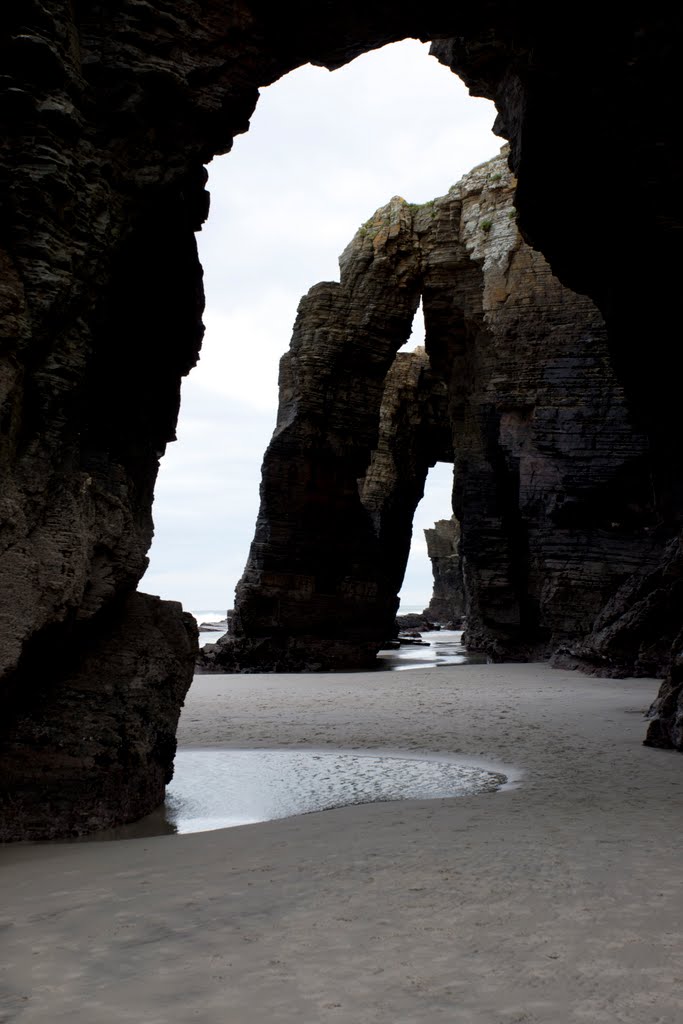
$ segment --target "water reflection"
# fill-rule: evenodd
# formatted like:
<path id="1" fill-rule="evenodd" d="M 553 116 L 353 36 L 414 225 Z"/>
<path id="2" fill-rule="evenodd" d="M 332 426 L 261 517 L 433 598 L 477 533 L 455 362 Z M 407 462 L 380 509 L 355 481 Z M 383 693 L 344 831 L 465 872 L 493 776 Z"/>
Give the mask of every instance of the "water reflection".
<path id="1" fill-rule="evenodd" d="M 281 818 L 353 804 L 408 799 L 428 799 L 468 795 L 495 790 L 506 781 L 505 776 L 491 771 L 454 762 L 334 751 L 272 750 L 199 750 L 178 752 L 174 779 L 167 791 L 166 814 L 179 833 L 201 831 Z"/>

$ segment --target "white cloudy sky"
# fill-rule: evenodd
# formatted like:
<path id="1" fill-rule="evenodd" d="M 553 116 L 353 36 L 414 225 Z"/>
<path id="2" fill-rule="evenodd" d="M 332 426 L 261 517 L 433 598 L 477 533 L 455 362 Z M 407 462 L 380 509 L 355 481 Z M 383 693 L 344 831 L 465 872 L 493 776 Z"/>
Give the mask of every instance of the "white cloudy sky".
<path id="1" fill-rule="evenodd" d="M 469 169 L 497 153 L 502 142 L 490 133 L 496 111 L 488 101 L 472 98 L 459 80 L 428 54 L 428 46 L 409 39 L 366 55 L 334 73 L 307 65 L 263 90 L 248 133 L 236 139 L 232 153 L 210 164 L 211 214 L 198 238 L 206 288 L 206 334 L 199 364 L 185 381 L 177 442 L 170 445 L 162 462 L 154 507 L 155 533 L 150 566 L 140 588 L 199 610 L 232 608 L 234 588 L 244 568 L 257 512 L 261 459 L 275 424 L 278 358 L 287 349 L 300 297 L 317 281 L 338 279 L 338 257 L 361 223 L 396 194 L 418 204 L 442 194 Z M 422 530 L 450 513 L 451 468 L 439 465 L 430 473 L 427 492 L 416 514 L 413 549 L 402 593 L 402 604 L 427 604 L 432 589 Z"/>

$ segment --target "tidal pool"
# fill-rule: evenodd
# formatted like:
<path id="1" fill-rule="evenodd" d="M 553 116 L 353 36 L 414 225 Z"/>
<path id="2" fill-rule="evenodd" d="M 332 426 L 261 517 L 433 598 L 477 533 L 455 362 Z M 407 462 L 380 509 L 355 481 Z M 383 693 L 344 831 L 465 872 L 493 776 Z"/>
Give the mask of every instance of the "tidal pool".
<path id="1" fill-rule="evenodd" d="M 167 790 L 165 819 L 175 832 L 182 833 L 204 831 L 271 820 L 343 806 L 370 802 L 454 797 L 494 791 L 507 782 L 506 776 L 485 768 L 462 764 L 446 757 L 442 760 L 356 752 L 297 750 L 225 750 L 203 749 L 178 751 L 174 778 Z"/>

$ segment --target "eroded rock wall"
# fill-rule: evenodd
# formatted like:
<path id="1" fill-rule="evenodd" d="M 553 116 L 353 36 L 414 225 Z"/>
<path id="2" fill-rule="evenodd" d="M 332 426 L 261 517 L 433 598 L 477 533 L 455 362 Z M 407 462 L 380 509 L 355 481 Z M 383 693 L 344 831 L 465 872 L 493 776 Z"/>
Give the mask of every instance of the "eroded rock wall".
<path id="1" fill-rule="evenodd" d="M 679 240 L 683 221 L 681 165 L 669 110 L 660 100 L 681 93 L 675 55 L 683 28 L 683 12 L 659 7 L 632 19 L 626 12 L 616 32 L 611 12 L 579 5 L 562 13 L 562 33 L 551 33 L 531 9 L 497 10 L 491 35 L 469 34 L 464 26 L 449 39 L 436 42 L 431 50 L 466 81 L 472 90 L 497 102 L 497 130 L 511 142 L 511 165 L 518 179 L 515 197 L 519 225 L 529 242 L 542 251 L 563 283 L 591 296 L 605 318 L 610 361 L 623 387 L 636 425 L 648 438 L 651 456 L 651 492 L 656 524 L 654 584 L 647 600 L 642 597 L 639 571 L 610 604 L 588 644 L 570 644 L 562 661 L 605 674 L 625 674 L 643 669 L 667 676 L 651 733 L 658 731 L 660 740 L 683 749 L 678 726 L 683 705 L 676 682 L 679 653 L 680 603 L 678 576 L 669 566 L 683 561 L 683 439 L 678 411 L 679 352 L 671 342 L 672 325 L 677 323 Z M 552 196 L 563 196 L 561 204 L 554 204 Z M 506 16 L 517 24 L 505 27 Z"/>
<path id="2" fill-rule="evenodd" d="M 145 568 L 152 535 L 151 503 L 159 459 L 174 434 L 181 376 L 195 363 L 201 337 L 202 290 L 194 233 L 206 211 L 201 160 L 169 151 L 178 143 L 160 127 L 164 76 L 158 79 L 160 107 L 156 109 L 142 83 L 152 84 L 142 65 L 143 34 L 132 44 L 135 15 L 144 16 L 144 5 L 127 5 L 115 27 L 110 13 L 89 4 L 46 3 L 17 4 L 3 11 L 3 139 L 0 166 L 0 336 L 0 462 L 3 474 L 0 537 L 0 664 L 3 836 L 69 833 L 144 813 L 160 802 L 173 761 L 172 727 L 192 676 L 192 657 L 176 657 L 178 635 L 191 647 L 196 641 L 178 605 L 168 603 L 152 617 L 166 625 L 145 638 L 129 604 Z M 115 682 L 96 652 L 111 652 L 113 636 L 122 650 Z M 140 665 L 150 680 L 165 678 L 164 700 L 140 683 Z M 100 728 L 114 738 L 103 742 L 95 725 L 112 690 L 111 712 Z M 80 678 L 78 699 L 59 699 L 56 690 Z M 93 723 L 90 755 L 80 727 L 84 718 Z M 141 741 L 135 721 L 149 717 L 149 739 Z M 140 792 L 123 792 L 124 775 Z M 77 750 L 67 769 L 63 750 Z M 149 22 L 147 40 L 161 29 Z"/>
<path id="3" fill-rule="evenodd" d="M 197 624 L 179 605 L 142 594 L 135 593 L 113 602 L 95 618 L 66 636 L 64 629 L 54 629 L 46 642 L 29 646 L 24 656 L 24 670 L 33 685 L 6 702 L 0 760 L 0 841 L 74 836 L 138 819 L 163 801 L 165 786 L 172 777 L 178 717 L 192 674 L 197 645 Z"/>

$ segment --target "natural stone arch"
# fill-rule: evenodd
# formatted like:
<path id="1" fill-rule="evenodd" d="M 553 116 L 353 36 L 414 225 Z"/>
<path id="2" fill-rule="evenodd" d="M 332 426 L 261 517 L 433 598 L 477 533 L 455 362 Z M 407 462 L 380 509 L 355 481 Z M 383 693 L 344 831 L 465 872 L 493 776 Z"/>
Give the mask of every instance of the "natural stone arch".
<path id="1" fill-rule="evenodd" d="M 677 604 L 672 582 L 680 577 L 679 523 L 683 507 L 677 354 L 669 339 L 678 284 L 680 209 L 676 130 L 660 97 L 677 94 L 681 13 L 621 13 L 618 34 L 611 13 L 576 3 L 563 14 L 561 34 L 534 9 L 499 3 L 464 9 L 436 1 L 398 7 L 381 2 L 271 5 L 259 2 L 154 5 L 44 2 L 11 5 L 3 15 L 6 77 L 2 104 L 9 125 L 0 173 L 3 207 L 0 265 L 2 269 L 2 463 L 5 475 L 0 670 L 6 706 L 0 756 L 10 791 L 20 776 L 29 805 L 45 780 L 32 774 L 33 750 L 75 736 L 77 711 L 50 700 L 72 678 L 94 678 L 114 635 L 127 663 L 116 672 L 123 719 L 132 675 L 141 667 L 149 680 L 153 653 L 133 640 L 129 616 L 151 614 L 156 604 L 131 593 L 144 568 L 157 457 L 171 438 L 180 377 L 195 360 L 200 336 L 201 283 L 192 234 L 207 215 L 204 164 L 246 129 L 259 89 L 307 60 L 335 68 L 367 49 L 408 36 L 438 40 L 437 53 L 477 93 L 495 100 L 519 181 L 516 202 L 521 225 L 566 283 L 590 294 L 602 309 L 630 401 L 653 442 L 653 485 L 662 535 L 672 538 L 670 560 L 651 581 L 650 596 L 633 597 L 636 627 L 651 605 Z M 155 348 L 164 355 L 167 371 L 126 457 L 93 428 L 92 414 L 106 396 L 107 375 L 94 369 L 98 354 L 108 343 L 107 317 L 114 309 L 135 340 L 127 348 L 144 362 Z M 72 821 L 58 800 L 58 828 L 81 829 L 140 812 L 161 796 L 161 782 L 137 804 L 113 809 L 92 795 L 134 748 L 130 738 L 113 741 L 103 717 L 93 745 L 76 749 L 61 777 L 52 761 L 53 795 L 73 784 Z M 191 670 L 192 630 L 171 604 L 156 609 L 180 661 L 171 672 L 176 710 Z M 187 271 L 182 284 L 151 274 L 149 286 L 128 292 L 122 260 L 144 246 L 147 270 L 175 251 Z M 163 779 L 171 769 L 166 726 L 136 749 L 138 769 Z M 679 671 L 674 665 L 659 741 L 683 743 L 672 710 Z M 144 299 L 144 309 L 165 311 L 163 337 L 140 330 L 133 294 Z M 11 802 L 4 835 L 26 834 Z M 49 664 L 51 684 L 46 694 L 35 666 Z M 31 724 L 40 715 L 51 724 L 47 733 Z M 127 380 L 115 358 L 116 380 Z M 646 338 L 649 359 L 640 358 Z"/>
<path id="2" fill-rule="evenodd" d="M 563 288 L 542 257 L 523 243 L 514 220 L 513 185 L 504 154 L 474 170 L 443 197 L 417 208 L 396 197 L 361 227 L 341 258 L 341 285 L 316 285 L 301 303 L 290 350 L 281 363 L 279 423 L 264 459 L 261 505 L 249 561 L 237 590 L 232 635 L 209 649 L 203 664 L 212 669 L 275 671 L 368 667 L 383 640 L 389 639 L 407 558 L 413 517 L 430 464 L 455 459 L 455 490 L 466 598 L 468 643 L 499 659 L 545 657 L 587 636 L 605 603 L 632 573 L 646 575 L 658 555 L 642 539 L 654 516 L 648 492 L 649 454 L 646 439 L 632 427 L 622 392 L 609 368 L 604 323 L 592 302 Z M 426 353 L 391 357 L 408 332 L 420 292 L 425 312 Z M 629 503 L 632 523 L 614 522 L 615 507 Z"/>

